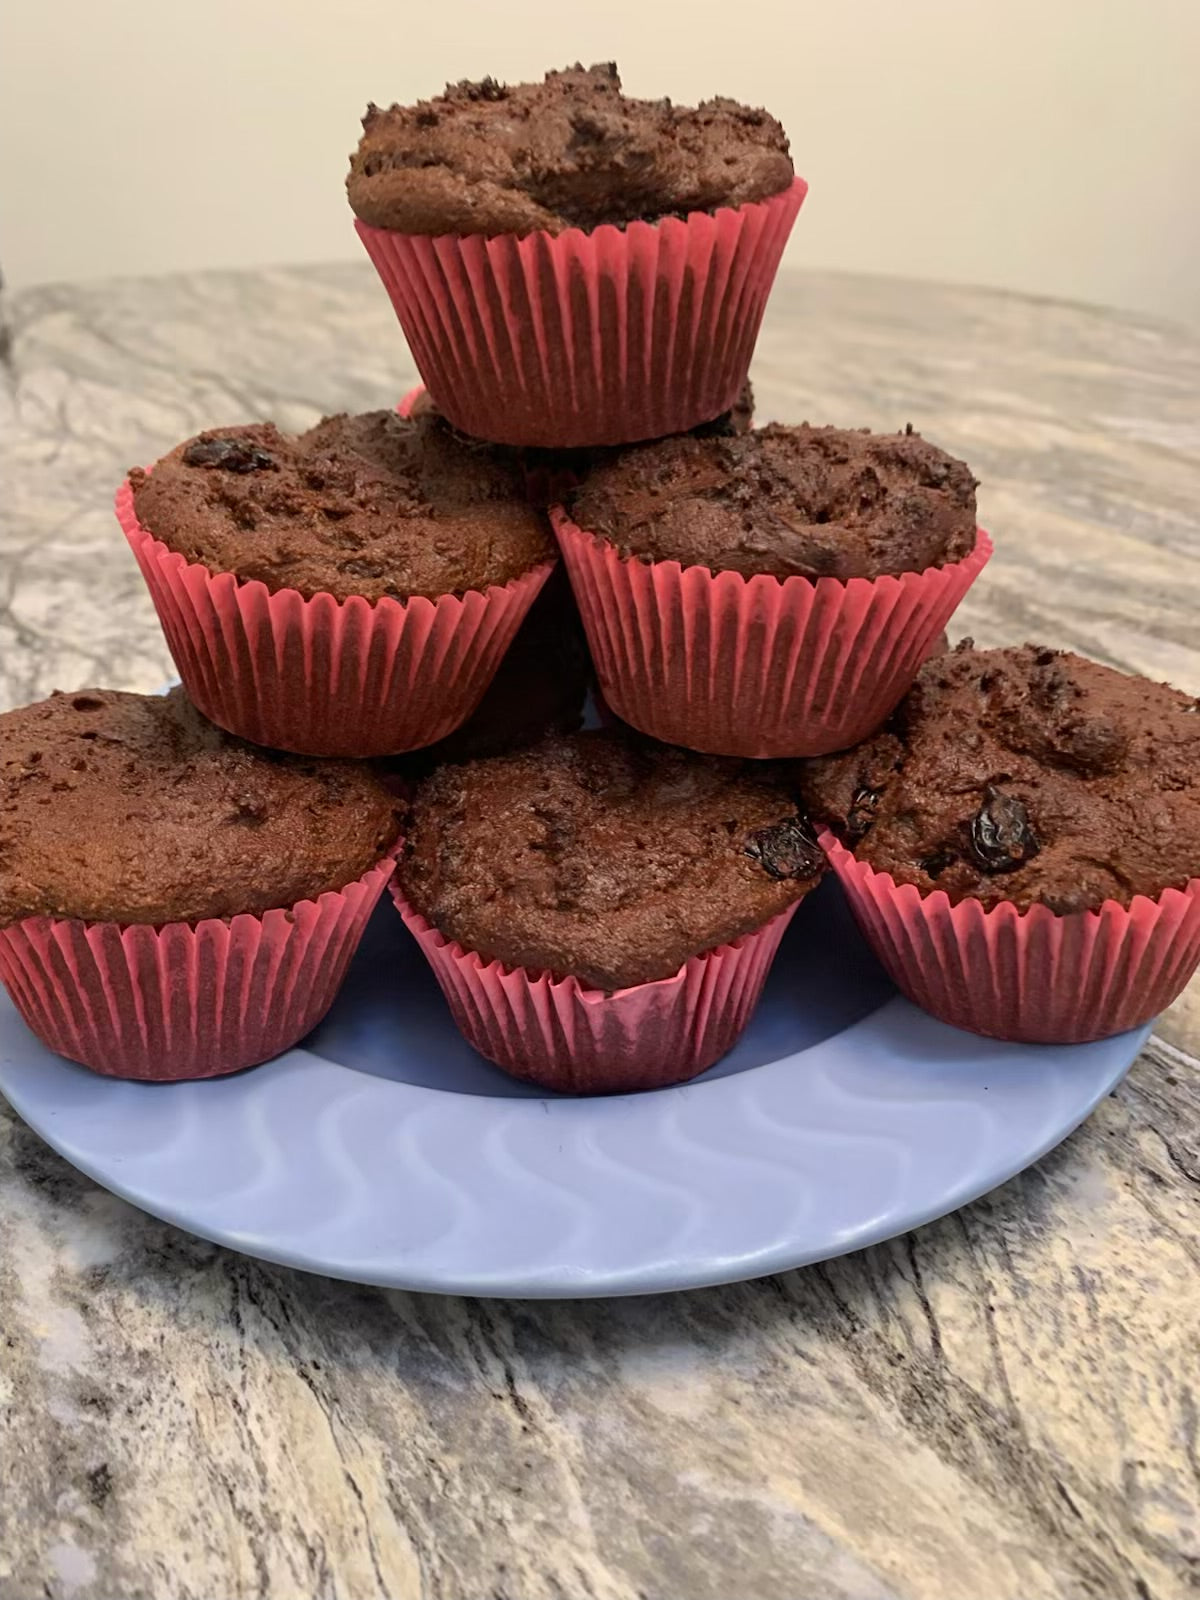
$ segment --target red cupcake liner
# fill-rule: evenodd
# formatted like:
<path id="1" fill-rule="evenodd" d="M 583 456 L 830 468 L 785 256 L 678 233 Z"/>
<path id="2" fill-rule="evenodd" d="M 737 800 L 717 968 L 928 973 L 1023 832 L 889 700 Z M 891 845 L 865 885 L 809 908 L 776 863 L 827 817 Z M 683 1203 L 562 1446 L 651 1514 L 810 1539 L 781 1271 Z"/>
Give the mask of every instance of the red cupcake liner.
<path id="1" fill-rule="evenodd" d="M 1184 890 L 1168 889 L 1155 899 L 1137 895 L 1128 907 L 1109 899 L 1098 910 L 1060 915 L 1039 904 L 1021 912 L 1008 902 L 987 910 L 973 898 L 953 904 L 942 890 L 926 895 L 859 860 L 826 828 L 819 838 L 863 933 L 896 986 L 916 1004 L 942 1021 L 977 1034 L 1026 1043 L 1081 1043 L 1115 1035 L 1151 1021 L 1178 996 L 1200 963 L 1200 879 L 1191 879 Z"/>
<path id="2" fill-rule="evenodd" d="M 547 562 L 503 586 L 431 599 L 339 599 L 323 593 L 307 599 L 294 589 L 269 590 L 260 580 L 244 581 L 229 573 L 216 574 L 172 551 L 138 522 L 128 481 L 116 492 L 116 513 L 149 588 L 172 655 L 189 697 L 210 720 L 232 733 L 267 747 L 318 756 L 375 757 L 400 753 L 436 742 L 459 727 L 475 710 L 519 626 L 554 564 Z"/>
<path id="3" fill-rule="evenodd" d="M 355 223 L 396 311 L 421 376 L 441 412 L 462 432 L 499 443 L 560 449 L 622 443 L 685 431 L 730 409 L 746 377 L 767 298 L 807 185 L 798 177 L 787 190 L 762 202 L 679 218 L 525 236 L 415 236 Z"/>
<path id="4" fill-rule="evenodd" d="M 34 917 L 0 930 L 0 978 L 28 1027 L 52 1050 L 107 1076 L 168 1082 L 226 1075 L 275 1057 L 304 1037 L 328 1011 L 395 862 L 388 856 L 347 888 L 279 910 L 156 927 Z"/>
<path id="5" fill-rule="evenodd" d="M 486 961 L 444 936 L 408 903 L 396 885 L 391 890 L 399 912 L 429 961 L 459 1030 L 474 1049 L 512 1075 L 553 1091 L 574 1094 L 617 1093 L 659 1088 L 694 1077 L 727 1053 L 745 1028 L 757 1004 L 783 934 L 797 907 L 793 905 L 753 933 L 688 960 L 673 977 L 608 993 L 566 978 Z"/>
<path id="6" fill-rule="evenodd" d="M 972 552 L 958 563 L 874 579 L 744 577 L 734 572 L 623 557 L 611 543 L 579 528 L 559 506 L 550 511 L 606 698 L 616 715 L 653 738 L 710 753 L 756 758 L 812 756 L 850 747 L 877 730 L 907 691 L 933 643 L 992 553 L 992 540 L 981 528 Z"/>

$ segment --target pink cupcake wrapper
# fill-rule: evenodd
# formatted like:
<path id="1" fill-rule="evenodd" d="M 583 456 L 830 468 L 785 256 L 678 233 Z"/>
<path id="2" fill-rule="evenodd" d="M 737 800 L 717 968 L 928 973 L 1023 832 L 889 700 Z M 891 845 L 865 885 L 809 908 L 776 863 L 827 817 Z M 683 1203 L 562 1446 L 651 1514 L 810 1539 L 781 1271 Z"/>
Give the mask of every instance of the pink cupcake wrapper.
<path id="1" fill-rule="evenodd" d="M 215 574 L 161 544 L 137 519 L 128 481 L 116 492 L 116 513 L 149 588 L 179 674 L 191 699 L 210 720 L 232 733 L 267 747 L 320 756 L 372 757 L 395 754 L 436 742 L 462 724 L 476 708 L 519 626 L 554 564 L 547 562 L 503 586 L 431 599 L 339 599 L 323 593 L 307 599 L 294 589 L 269 590 L 261 581 L 244 581 L 229 573 Z"/>
<path id="2" fill-rule="evenodd" d="M 0 930 L 0 978 L 29 1028 L 52 1050 L 107 1076 L 168 1082 L 224 1075 L 260 1063 L 290 1048 L 320 1021 L 333 1001 L 371 913 L 395 865 L 390 855 L 349 886 L 280 910 L 157 927 L 34 917 Z"/>
<path id="3" fill-rule="evenodd" d="M 850 747 L 878 729 L 904 695 L 941 630 L 993 552 L 992 540 L 981 528 L 971 554 L 947 566 L 874 579 L 744 577 L 734 572 L 623 557 L 613 544 L 578 527 L 559 506 L 551 514 L 607 702 L 624 721 L 656 739 L 710 753 L 757 758 L 812 756 Z"/>
<path id="4" fill-rule="evenodd" d="M 628 1092 L 662 1087 L 694 1077 L 726 1054 L 744 1029 L 757 1004 L 783 934 L 796 908 L 795 904 L 743 938 L 688 960 L 674 977 L 609 993 L 582 985 L 575 977 L 562 978 L 484 960 L 445 937 L 408 903 L 397 886 L 392 887 L 394 902 L 434 971 L 459 1030 L 475 1050 L 511 1074 L 551 1090 L 576 1094 Z"/>
<path id="5" fill-rule="evenodd" d="M 438 408 L 460 431 L 510 445 L 567 448 L 622 443 L 685 431 L 730 409 L 745 379 L 767 298 L 807 185 L 798 177 L 787 190 L 762 202 L 679 218 L 525 236 L 413 236 L 356 222 L 358 232 L 392 301 L 419 371 Z"/>
<path id="6" fill-rule="evenodd" d="M 977 1034 L 1029 1043 L 1080 1043 L 1114 1035 L 1150 1022 L 1179 995 L 1200 962 L 1200 879 L 1191 879 L 1184 890 L 1169 888 L 1155 899 L 1137 895 L 1128 907 L 1109 899 L 1098 910 L 1060 915 L 1039 904 L 1023 912 L 1007 902 L 988 910 L 972 898 L 953 904 L 942 890 L 927 895 L 858 859 L 826 828 L 819 838 L 863 933 L 896 986 L 918 1006 L 947 1023 Z"/>

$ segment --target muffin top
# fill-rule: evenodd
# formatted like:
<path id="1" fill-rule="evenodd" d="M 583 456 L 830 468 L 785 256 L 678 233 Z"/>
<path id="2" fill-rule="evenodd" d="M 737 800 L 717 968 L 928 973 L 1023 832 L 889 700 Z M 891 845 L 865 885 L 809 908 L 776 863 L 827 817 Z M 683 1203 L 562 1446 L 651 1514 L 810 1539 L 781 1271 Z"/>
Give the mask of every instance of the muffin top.
<path id="1" fill-rule="evenodd" d="M 546 508 L 562 502 L 594 467 L 619 452 L 619 447 L 599 447 L 558 450 L 536 447 L 521 449 L 507 447 L 523 464 L 527 493 L 534 504 Z M 689 432 L 695 437 L 724 436 L 745 433 L 752 427 L 755 401 L 752 383 L 746 379 L 731 409 L 712 420 L 698 425 Z M 408 415 L 424 424 L 456 432 L 436 407 L 427 390 L 422 388 L 412 402 Z M 495 446 L 496 451 L 503 451 L 506 447 Z"/>
<path id="2" fill-rule="evenodd" d="M 343 888 L 361 876 L 394 844 L 401 824 L 394 799 L 365 765 L 280 755 L 253 747 L 217 729 L 200 715 L 179 688 L 161 697 L 86 688 L 0 715 L 0 925 L 40 915 L 130 924 L 157 924 L 258 913 Z"/>
<path id="3" fill-rule="evenodd" d="M 410 107 L 368 108 L 346 185 L 351 206 L 362 222 L 403 233 L 433 235 L 552 233 L 714 209 L 761 200 L 787 189 L 794 176 L 785 133 L 775 118 L 722 97 L 693 108 L 625 97 L 615 63 L 548 72 L 543 82 L 507 86 L 490 79 L 448 85 L 443 95 Z"/>
<path id="4" fill-rule="evenodd" d="M 437 770 L 417 790 L 399 882 L 412 904 L 442 933 L 487 960 L 575 977 L 585 984 L 608 991 L 673 975 L 688 958 L 756 929 L 811 888 L 821 873 L 821 852 L 787 788 L 763 771 L 609 733 L 587 732 L 547 741 L 529 751 Z"/>
<path id="5" fill-rule="evenodd" d="M 595 464 L 568 504 L 578 525 L 616 544 L 623 554 L 754 575 L 850 578 L 900 574 L 963 559 L 976 543 L 975 482 L 967 466 L 907 429 L 901 434 L 771 424 L 730 437 L 678 436 L 613 452 Z"/>
<path id="6" fill-rule="evenodd" d="M 430 597 L 505 584 L 556 555 L 545 518 L 529 504 L 522 465 L 513 453 L 471 441 L 425 416 L 407 420 L 385 410 L 326 418 L 301 436 L 286 436 L 267 423 L 207 431 L 177 447 L 148 473 L 136 468 L 129 473 L 137 518 L 156 538 L 194 563 L 311 597 L 320 592 L 365 599 Z"/>
<path id="7" fill-rule="evenodd" d="M 1041 902 L 1060 914 L 1096 908 L 1107 898 L 1127 905 L 1135 894 L 1153 897 L 1200 874 L 1200 713 L 1196 700 L 1174 689 L 1112 670 L 1070 653 L 1036 647 L 976 650 L 968 639 L 951 652 L 928 660 L 886 730 L 851 751 L 804 763 L 800 785 L 813 814 L 829 822 L 860 859 L 925 892 L 943 889 L 953 902 L 973 897 L 989 908 L 1008 900 L 1022 910 Z"/>

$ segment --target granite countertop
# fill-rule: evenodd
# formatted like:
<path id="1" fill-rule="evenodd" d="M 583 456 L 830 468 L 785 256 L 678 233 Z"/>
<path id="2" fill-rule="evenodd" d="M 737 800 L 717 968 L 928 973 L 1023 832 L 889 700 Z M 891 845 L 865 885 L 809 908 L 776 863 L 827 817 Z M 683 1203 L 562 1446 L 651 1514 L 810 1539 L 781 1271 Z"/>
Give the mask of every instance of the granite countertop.
<path id="1" fill-rule="evenodd" d="M 1071 1140 L 1021 1177 L 942 1223 L 830 1264 L 726 1289 L 611 1303 L 478 1302 L 372 1291 L 258 1264 L 141 1215 L 74 1172 L 0 1105 L 0 1597 L 349 1597 L 837 1600 L 1083 1597 L 1165 1600 L 1200 1588 L 1200 990 L 1170 1013 L 1125 1083 Z M 973 463 L 998 554 L 959 616 L 981 645 L 1033 638 L 1200 689 L 1200 340 L 1180 329 L 1063 304 L 895 281 L 783 273 L 754 368 L 761 416 L 895 427 L 909 421 Z M 0 707 L 89 682 L 151 690 L 172 671 L 154 616 L 109 506 L 121 473 L 202 427 L 265 415 L 297 428 L 327 411 L 391 404 L 415 376 L 386 301 L 367 265 L 169 278 L 26 291 L 10 303 L 0 413 Z"/>

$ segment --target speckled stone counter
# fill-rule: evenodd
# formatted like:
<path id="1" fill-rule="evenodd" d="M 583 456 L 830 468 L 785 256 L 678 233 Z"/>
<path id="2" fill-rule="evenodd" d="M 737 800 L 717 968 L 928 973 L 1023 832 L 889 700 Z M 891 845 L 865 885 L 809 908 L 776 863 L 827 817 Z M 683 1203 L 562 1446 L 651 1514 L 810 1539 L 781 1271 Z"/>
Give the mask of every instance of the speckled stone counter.
<path id="1" fill-rule="evenodd" d="M 489 1303 L 375 1292 L 262 1266 L 144 1217 L 76 1174 L 0 1105 L 0 1599 L 320 1599 L 570 1600 L 963 1600 L 1169 1600 L 1200 1588 L 1200 998 L 1178 1003 L 1124 1085 L 1064 1147 L 988 1198 L 911 1236 L 820 1267 L 722 1290 L 611 1303 Z M 791 273 L 779 282 L 755 368 L 760 416 L 894 427 L 909 421 L 974 464 L 998 553 L 958 619 L 984 645 L 1034 637 L 1200 690 L 1200 341 L 1183 331 L 1066 305 L 899 282 Z M 0 706 L 89 682 L 150 690 L 170 676 L 169 656 L 109 505 L 121 472 L 202 427 L 264 415 L 301 427 L 325 411 L 389 404 L 414 380 L 403 342 L 369 267 L 343 267 L 41 288 L 11 301 L 0 400 Z"/>

